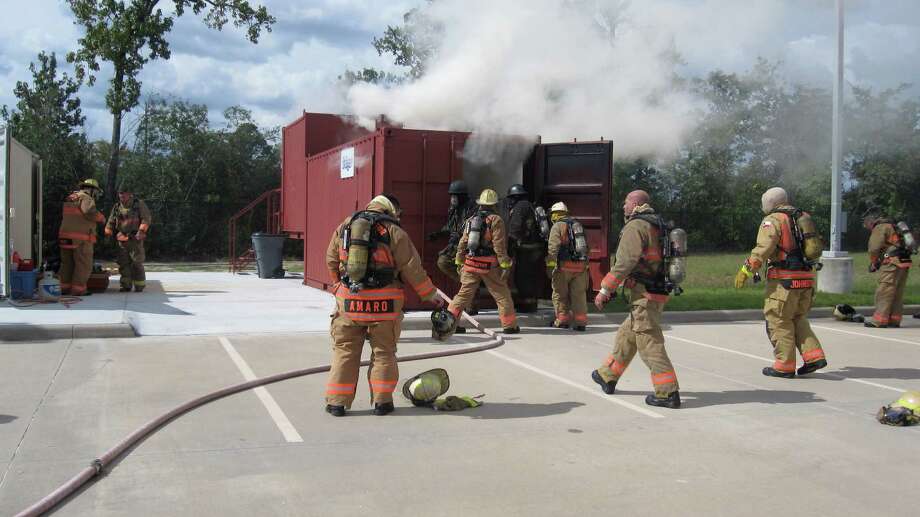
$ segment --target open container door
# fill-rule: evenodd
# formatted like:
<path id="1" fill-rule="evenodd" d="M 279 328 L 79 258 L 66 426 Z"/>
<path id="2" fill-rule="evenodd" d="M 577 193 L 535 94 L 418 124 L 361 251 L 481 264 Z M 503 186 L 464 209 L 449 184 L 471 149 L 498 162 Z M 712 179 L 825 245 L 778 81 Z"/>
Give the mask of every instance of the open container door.
<path id="1" fill-rule="evenodd" d="M 609 271 L 611 247 L 614 240 L 610 234 L 612 213 L 613 146 L 611 141 L 538 144 L 535 148 L 531 163 L 532 173 L 525 176 L 525 188 L 532 189 L 536 203 L 549 210 L 552 204 L 561 201 L 567 205 L 571 215 L 582 223 L 585 229 L 589 247 L 590 290 L 597 290 L 605 274 Z"/>
<path id="2" fill-rule="evenodd" d="M 8 127 L 0 128 L 0 297 L 9 297 L 11 293 L 10 286 L 10 269 L 9 234 L 10 230 L 9 217 L 9 166 L 10 132 Z"/>

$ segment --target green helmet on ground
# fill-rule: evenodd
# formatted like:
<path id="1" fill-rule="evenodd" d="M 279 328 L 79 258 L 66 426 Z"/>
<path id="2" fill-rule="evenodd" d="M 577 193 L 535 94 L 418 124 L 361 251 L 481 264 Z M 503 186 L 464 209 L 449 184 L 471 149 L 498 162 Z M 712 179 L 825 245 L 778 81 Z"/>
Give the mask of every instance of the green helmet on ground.
<path id="1" fill-rule="evenodd" d="M 417 375 L 404 382 L 402 389 L 403 394 L 414 406 L 430 406 L 439 397 L 448 391 L 450 383 L 446 370 L 440 368 L 436 368 Z"/>
<path id="2" fill-rule="evenodd" d="M 879 422 L 887 425 L 900 426 L 914 425 L 920 423 L 920 392 L 916 391 L 908 391 L 903 393 L 899 399 L 890 405 L 881 407 L 877 415 Z"/>

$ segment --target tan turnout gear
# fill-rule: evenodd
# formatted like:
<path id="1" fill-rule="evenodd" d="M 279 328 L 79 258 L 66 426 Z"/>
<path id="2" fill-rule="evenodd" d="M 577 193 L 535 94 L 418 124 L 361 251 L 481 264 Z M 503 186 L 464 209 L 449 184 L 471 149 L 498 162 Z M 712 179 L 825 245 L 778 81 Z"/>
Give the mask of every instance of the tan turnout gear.
<path id="1" fill-rule="evenodd" d="M 602 281 L 603 290 L 612 294 L 623 284 L 629 291 L 630 313 L 618 330 L 613 351 L 596 371 L 605 382 L 617 381 L 624 373 L 637 352 L 649 369 L 656 397 L 665 398 L 679 389 L 676 373 L 667 353 L 660 324 L 662 312 L 669 296 L 666 292 L 650 292 L 641 281 L 656 277 L 662 262 L 659 230 L 657 226 L 636 216 L 655 213 L 647 203 L 636 208 L 621 233 L 614 264 Z"/>
<path id="2" fill-rule="evenodd" d="M 61 252 L 61 267 L 60 272 L 61 290 L 63 294 L 83 295 L 86 291 L 86 284 L 93 267 L 93 248 L 97 239 L 96 225 L 105 221 L 104 217 L 97 209 L 91 192 L 94 187 L 86 182 L 96 180 L 88 180 L 83 183 L 87 188 L 70 193 L 63 204 L 61 225 L 59 231 L 59 245 Z"/>
<path id="3" fill-rule="evenodd" d="M 362 350 L 365 339 L 370 339 L 372 365 L 368 369 L 368 380 L 373 402 L 378 403 L 392 402 L 399 375 L 396 361 L 397 343 L 400 335 L 404 298 L 403 285 L 408 284 L 423 300 L 432 301 L 437 295 L 436 288 L 422 266 L 421 258 L 407 233 L 395 223 L 384 221 L 376 222 L 371 231 L 389 240 L 380 240 L 370 259 L 377 267 L 391 268 L 394 279 L 386 285 L 373 288 L 365 288 L 353 293 L 339 281 L 346 274 L 347 250 L 342 248 L 342 233 L 351 220 L 350 216 L 337 227 L 327 247 L 326 256 L 327 267 L 335 284 L 336 308 L 331 324 L 330 333 L 333 339 L 333 358 L 326 393 L 327 404 L 349 408 L 355 399 Z M 382 202 L 379 195 L 367 207 L 366 211 L 393 215 L 391 204 Z"/>
<path id="4" fill-rule="evenodd" d="M 874 264 L 878 269 L 878 286 L 875 293 L 875 309 L 872 319 L 877 326 L 900 326 L 903 313 L 903 296 L 912 262 L 909 253 L 892 252 L 901 245 L 901 238 L 892 221 L 887 219 L 879 219 L 873 225 L 868 246 L 870 264 Z"/>
<path id="5" fill-rule="evenodd" d="M 470 308 L 476 295 L 480 281 L 484 282 L 490 294 L 496 302 L 502 327 L 508 329 L 517 327 L 516 315 L 512 297 L 507 284 L 507 273 L 512 265 L 507 250 L 507 239 L 504 222 L 499 215 L 490 210 L 484 210 L 478 214 L 483 218 L 480 252 L 474 256 L 468 249 L 471 222 L 476 216 L 467 220 L 454 261 L 458 268 L 462 264 L 460 276 L 461 287 L 447 309 L 459 320 L 462 311 Z M 491 197 L 486 195 L 490 190 L 486 189 L 479 200 L 492 201 Z M 493 206 L 488 204 L 484 208 Z"/>
<path id="6" fill-rule="evenodd" d="M 560 220 L 552 226 L 549 234 L 546 261 L 547 270 L 552 270 L 551 280 L 553 292 L 552 297 L 555 313 L 554 327 L 562 327 L 572 324 L 579 327 L 586 326 L 587 320 L 588 261 L 584 260 L 572 260 L 569 251 L 570 244 L 569 225 L 568 220 Z M 563 203 L 558 203 L 552 207 L 554 213 L 566 211 Z M 562 205 L 562 210 L 558 210 L 558 205 Z"/>
<path id="7" fill-rule="evenodd" d="M 117 261 L 119 266 L 120 284 L 123 289 L 133 288 L 139 291 L 145 287 L 145 271 L 144 267 L 145 253 L 143 242 L 152 222 L 151 214 L 146 204 L 136 196 L 132 196 L 131 200 L 126 205 L 120 201 L 114 206 L 106 223 L 105 230 L 106 237 L 115 237 L 118 247 Z"/>
<path id="8" fill-rule="evenodd" d="M 774 211 L 765 216 L 760 225 L 755 246 L 745 264 L 750 271 L 758 271 L 764 264 L 768 265 L 764 310 L 768 337 L 774 348 L 774 370 L 784 374 L 794 374 L 796 370 L 796 349 L 801 354 L 804 362 L 810 364 L 826 359 L 824 352 L 807 319 L 815 293 L 815 272 L 810 269 L 788 269 L 788 252 L 796 247 L 788 213 Z M 793 210 L 791 205 L 779 205 L 775 210 Z"/>

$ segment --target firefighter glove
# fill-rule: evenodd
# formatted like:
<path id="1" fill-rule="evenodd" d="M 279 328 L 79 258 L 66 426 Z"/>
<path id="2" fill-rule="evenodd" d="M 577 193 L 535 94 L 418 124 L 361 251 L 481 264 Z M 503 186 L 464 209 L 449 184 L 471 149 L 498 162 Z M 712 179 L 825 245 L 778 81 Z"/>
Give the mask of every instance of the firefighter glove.
<path id="1" fill-rule="evenodd" d="M 500 262 L 501 273 L 500 275 L 502 280 L 505 281 L 507 280 L 510 274 L 511 270 L 511 262 Z"/>
<path id="2" fill-rule="evenodd" d="M 879 267 L 879 263 L 874 261 L 870 263 L 868 267 L 868 272 L 871 273 L 878 271 Z"/>
<path id="3" fill-rule="evenodd" d="M 546 271 L 548 278 L 552 279 L 553 274 L 557 266 L 557 265 L 556 261 L 547 261 L 546 264 Z"/>
<path id="4" fill-rule="evenodd" d="M 605 304 L 611 300 L 611 296 L 607 293 L 605 289 L 602 288 L 598 293 L 595 298 L 594 303 L 598 310 L 603 310 Z"/>
<path id="5" fill-rule="evenodd" d="M 753 277 L 755 275 L 746 262 L 741 267 L 735 277 L 734 282 L 734 287 L 738 289 L 742 288 L 748 279 Z"/>
<path id="6" fill-rule="evenodd" d="M 433 404 L 433 408 L 438 411 L 457 411 L 469 408 L 473 408 L 481 406 L 483 403 L 476 399 L 484 395 L 480 395 L 476 397 L 460 396 L 449 396 L 435 400 Z"/>

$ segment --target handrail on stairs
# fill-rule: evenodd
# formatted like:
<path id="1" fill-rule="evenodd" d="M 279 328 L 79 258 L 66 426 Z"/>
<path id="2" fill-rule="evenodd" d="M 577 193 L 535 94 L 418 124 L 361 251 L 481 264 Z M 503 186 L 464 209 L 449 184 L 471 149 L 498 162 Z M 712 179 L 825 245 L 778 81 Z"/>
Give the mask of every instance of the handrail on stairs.
<path id="1" fill-rule="evenodd" d="M 265 232 L 273 234 L 280 233 L 281 220 L 280 205 L 281 189 L 277 188 L 264 192 L 229 219 L 229 272 L 237 273 L 253 262 L 254 258 L 251 248 L 240 254 L 238 248 L 238 222 L 244 216 L 249 215 L 264 202 L 266 203 L 266 211 Z"/>

